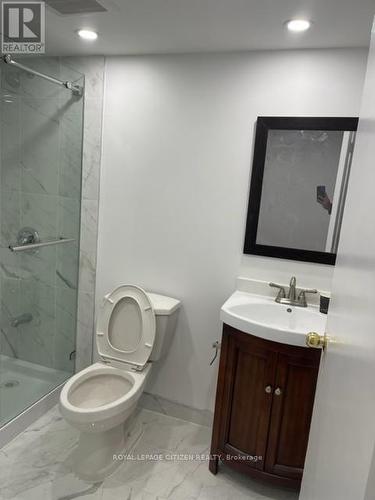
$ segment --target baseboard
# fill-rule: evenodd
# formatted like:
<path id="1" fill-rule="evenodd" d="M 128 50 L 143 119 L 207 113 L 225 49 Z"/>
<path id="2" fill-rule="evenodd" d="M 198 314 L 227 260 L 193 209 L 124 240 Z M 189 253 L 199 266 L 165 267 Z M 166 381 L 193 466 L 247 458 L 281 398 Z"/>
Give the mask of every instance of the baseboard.
<path id="1" fill-rule="evenodd" d="M 140 399 L 139 404 L 140 407 L 176 418 L 201 425 L 211 427 L 213 420 L 213 412 L 206 410 L 200 410 L 175 402 L 169 400 L 159 396 L 148 393 L 143 393 Z"/>

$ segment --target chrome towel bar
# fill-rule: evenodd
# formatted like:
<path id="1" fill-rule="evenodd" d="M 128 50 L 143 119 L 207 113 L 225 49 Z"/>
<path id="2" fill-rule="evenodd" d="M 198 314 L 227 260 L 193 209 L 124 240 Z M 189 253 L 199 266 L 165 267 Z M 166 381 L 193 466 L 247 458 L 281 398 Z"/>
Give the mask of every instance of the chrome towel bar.
<path id="1" fill-rule="evenodd" d="M 33 243 L 22 245 L 9 245 L 9 249 L 13 252 L 21 252 L 25 251 L 38 249 L 43 247 L 63 244 L 73 242 L 76 240 L 72 238 L 62 238 L 55 240 L 51 240 L 43 242 Z"/>

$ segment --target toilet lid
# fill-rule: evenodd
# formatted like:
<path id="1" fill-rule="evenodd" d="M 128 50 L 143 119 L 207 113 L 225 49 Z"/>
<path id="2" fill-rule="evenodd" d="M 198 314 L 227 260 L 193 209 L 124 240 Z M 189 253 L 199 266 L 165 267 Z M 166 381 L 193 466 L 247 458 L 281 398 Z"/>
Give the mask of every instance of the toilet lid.
<path id="1" fill-rule="evenodd" d="M 149 298 L 144 290 L 134 285 L 122 285 L 109 294 L 105 296 L 102 307 L 98 315 L 96 336 L 98 352 L 102 358 L 119 361 L 141 367 L 145 365 L 149 358 L 154 344 L 155 334 L 155 315 Z"/>

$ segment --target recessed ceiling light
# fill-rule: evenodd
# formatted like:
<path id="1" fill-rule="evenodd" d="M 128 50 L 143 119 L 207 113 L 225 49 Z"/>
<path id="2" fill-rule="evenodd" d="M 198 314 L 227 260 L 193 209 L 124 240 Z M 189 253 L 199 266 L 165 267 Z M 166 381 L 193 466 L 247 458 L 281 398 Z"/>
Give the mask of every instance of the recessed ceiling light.
<path id="1" fill-rule="evenodd" d="M 298 32 L 302 32 L 308 30 L 311 26 L 312 23 L 310 21 L 303 19 L 294 19 L 286 22 L 286 25 L 289 31 Z"/>
<path id="2" fill-rule="evenodd" d="M 81 29 L 76 33 L 83 39 L 92 41 L 97 39 L 98 38 L 98 34 L 95 31 L 86 29 Z"/>

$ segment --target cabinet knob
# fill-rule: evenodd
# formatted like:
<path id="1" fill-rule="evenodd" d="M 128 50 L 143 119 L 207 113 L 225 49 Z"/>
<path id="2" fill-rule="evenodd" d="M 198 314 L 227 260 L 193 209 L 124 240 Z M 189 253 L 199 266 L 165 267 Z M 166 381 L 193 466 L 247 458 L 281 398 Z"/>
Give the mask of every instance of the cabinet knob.
<path id="1" fill-rule="evenodd" d="M 282 393 L 282 391 L 280 387 L 276 388 L 274 393 L 276 396 L 280 396 Z"/>
<path id="2" fill-rule="evenodd" d="M 272 387 L 271 385 L 267 385 L 265 388 L 265 392 L 268 394 L 270 394 L 272 391 Z"/>

